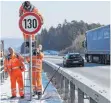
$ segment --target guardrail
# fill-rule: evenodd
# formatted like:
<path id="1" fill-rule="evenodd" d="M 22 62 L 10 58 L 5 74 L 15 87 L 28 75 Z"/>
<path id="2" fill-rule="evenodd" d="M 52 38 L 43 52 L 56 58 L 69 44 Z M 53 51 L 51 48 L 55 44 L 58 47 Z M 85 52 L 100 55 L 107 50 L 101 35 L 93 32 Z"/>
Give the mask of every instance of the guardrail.
<path id="1" fill-rule="evenodd" d="M 59 56 L 55 55 L 57 56 L 49 55 L 45 55 L 45 58 L 49 58 L 58 59 L 62 59 L 63 57 L 64 56 Z"/>
<path id="2" fill-rule="evenodd" d="M 9 75 L 5 72 L 4 71 L 3 60 L 5 59 L 1 58 L 0 59 L 0 83 L 1 85 L 8 76 Z"/>
<path id="3" fill-rule="evenodd" d="M 86 78 L 78 74 L 74 73 L 72 73 L 72 72 L 61 67 L 58 71 L 55 77 L 56 85 L 57 88 L 61 96 L 65 102 L 65 103 L 86 103 L 85 101 L 86 98 L 88 101 L 87 103 L 110 103 L 110 93 L 106 90 L 104 90 L 100 87 L 92 82 Z M 48 69 L 45 69 L 45 73 L 46 72 L 50 74 L 52 74 L 59 66 L 55 64 L 48 61 L 44 60 L 44 65 L 46 66 L 50 66 L 46 68 Z M 76 99 L 76 102 L 75 101 Z"/>
<path id="4" fill-rule="evenodd" d="M 62 58 L 66 55 L 65 54 L 63 55 L 45 55 L 45 58 L 49 58 L 58 59 L 64 59 Z M 80 54 L 84 59 L 85 59 L 85 54 Z"/>

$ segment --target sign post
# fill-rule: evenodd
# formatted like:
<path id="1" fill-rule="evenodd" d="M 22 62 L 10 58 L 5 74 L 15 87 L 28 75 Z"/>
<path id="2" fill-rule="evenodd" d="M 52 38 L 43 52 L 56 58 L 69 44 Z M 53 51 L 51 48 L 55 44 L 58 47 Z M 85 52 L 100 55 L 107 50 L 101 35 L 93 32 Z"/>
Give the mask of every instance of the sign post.
<path id="1" fill-rule="evenodd" d="M 22 16 L 21 17 L 19 21 L 19 27 L 23 33 L 25 33 L 29 35 L 30 35 L 30 40 L 29 44 L 30 42 L 29 46 L 30 44 L 29 50 L 30 48 L 30 64 L 29 68 L 30 68 L 29 72 L 30 84 L 30 100 L 32 100 L 32 34 L 36 34 L 40 29 L 42 24 L 41 25 L 41 20 L 39 16 L 40 15 L 34 14 L 36 13 L 28 12 L 30 13 L 26 13 Z"/>
<path id="2" fill-rule="evenodd" d="M 29 74 L 30 80 L 30 100 L 32 100 L 32 36 L 30 34 L 30 43 L 29 41 L 30 45 L 29 48 L 30 46 L 30 51 L 29 49 L 30 53 L 30 62 L 31 60 L 30 64 L 29 68 L 30 68 L 29 72 L 30 76 Z"/>

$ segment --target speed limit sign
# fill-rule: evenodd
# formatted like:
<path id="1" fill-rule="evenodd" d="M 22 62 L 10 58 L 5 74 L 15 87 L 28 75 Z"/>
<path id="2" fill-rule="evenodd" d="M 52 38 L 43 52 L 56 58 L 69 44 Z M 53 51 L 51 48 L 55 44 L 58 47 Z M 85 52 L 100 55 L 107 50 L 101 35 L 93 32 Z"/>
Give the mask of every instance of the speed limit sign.
<path id="1" fill-rule="evenodd" d="M 19 27 L 21 30 L 23 32 L 30 35 L 37 33 L 40 29 L 42 24 L 41 25 L 41 20 L 39 15 L 35 14 L 36 13 L 28 12 L 30 13 L 26 13 L 22 16 L 21 17 L 19 21 Z"/>

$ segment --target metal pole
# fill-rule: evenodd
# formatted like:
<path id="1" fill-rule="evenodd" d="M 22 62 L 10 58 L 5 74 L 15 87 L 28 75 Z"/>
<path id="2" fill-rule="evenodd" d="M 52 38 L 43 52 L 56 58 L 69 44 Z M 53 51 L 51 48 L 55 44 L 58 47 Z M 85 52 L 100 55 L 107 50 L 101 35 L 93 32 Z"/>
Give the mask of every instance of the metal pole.
<path id="1" fill-rule="evenodd" d="M 30 51 L 29 49 L 30 53 L 30 68 L 29 72 L 30 76 L 29 75 L 30 79 L 30 100 L 32 100 L 32 36 L 30 36 L 30 45 L 29 43 L 30 49 L 29 47 Z"/>
<path id="2" fill-rule="evenodd" d="M 96 103 L 98 102 L 94 101 L 90 96 L 90 103 Z"/>
<path id="3" fill-rule="evenodd" d="M 69 103 L 69 81 L 66 77 L 65 80 L 65 92 L 64 99 L 65 103 Z"/>
<path id="4" fill-rule="evenodd" d="M 71 102 L 69 103 L 75 103 L 75 86 L 71 81 L 70 84 L 70 96 Z"/>
<path id="5" fill-rule="evenodd" d="M 64 98 L 64 93 L 65 95 L 64 89 L 65 91 L 65 78 L 62 74 L 61 81 L 61 93 L 60 93 L 62 98 Z"/>
<path id="6" fill-rule="evenodd" d="M 84 103 L 84 92 L 78 88 L 78 103 Z"/>

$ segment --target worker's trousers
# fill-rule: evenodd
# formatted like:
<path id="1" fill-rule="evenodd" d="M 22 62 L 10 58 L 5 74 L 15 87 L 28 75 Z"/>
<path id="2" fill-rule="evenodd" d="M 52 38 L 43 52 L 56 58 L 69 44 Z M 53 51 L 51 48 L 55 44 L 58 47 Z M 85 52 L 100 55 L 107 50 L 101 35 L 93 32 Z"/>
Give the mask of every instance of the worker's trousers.
<path id="1" fill-rule="evenodd" d="M 12 70 L 10 74 L 11 90 L 12 96 L 16 96 L 17 91 L 16 90 L 16 81 L 18 83 L 19 95 L 22 96 L 24 95 L 24 89 L 23 80 L 22 71 L 19 69 L 14 69 L 16 70 Z"/>
<path id="2" fill-rule="evenodd" d="M 42 75 L 41 71 L 33 70 L 32 68 L 32 81 L 33 91 L 40 92 L 42 92 Z"/>

